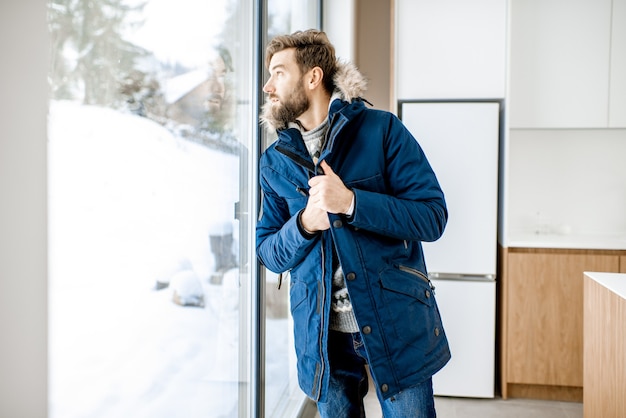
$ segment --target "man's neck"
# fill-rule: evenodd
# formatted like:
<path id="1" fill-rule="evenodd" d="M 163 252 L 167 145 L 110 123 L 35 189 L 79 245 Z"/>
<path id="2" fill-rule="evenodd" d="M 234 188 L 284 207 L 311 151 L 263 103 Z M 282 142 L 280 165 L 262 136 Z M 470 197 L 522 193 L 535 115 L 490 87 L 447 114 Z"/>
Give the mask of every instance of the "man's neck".
<path id="1" fill-rule="evenodd" d="M 309 109 L 297 118 L 304 130 L 308 131 L 317 127 L 328 117 L 328 111 L 330 103 L 330 95 L 325 94 L 319 97 L 311 99 Z"/>

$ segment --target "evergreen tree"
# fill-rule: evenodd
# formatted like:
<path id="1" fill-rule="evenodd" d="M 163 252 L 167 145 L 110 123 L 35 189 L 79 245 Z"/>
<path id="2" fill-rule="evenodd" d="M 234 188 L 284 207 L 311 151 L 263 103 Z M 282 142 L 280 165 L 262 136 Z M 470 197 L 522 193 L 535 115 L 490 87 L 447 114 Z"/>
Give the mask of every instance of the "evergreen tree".
<path id="1" fill-rule="evenodd" d="M 128 28 L 141 22 L 129 22 L 129 18 L 135 12 L 140 12 L 146 4 L 129 5 L 123 0 L 49 0 L 48 19 L 52 42 L 52 63 L 50 80 L 53 98 L 80 100 L 84 103 L 118 107 L 126 100 L 120 86 L 133 74 L 135 78 L 139 59 L 148 56 L 148 52 L 124 39 L 123 34 Z"/>

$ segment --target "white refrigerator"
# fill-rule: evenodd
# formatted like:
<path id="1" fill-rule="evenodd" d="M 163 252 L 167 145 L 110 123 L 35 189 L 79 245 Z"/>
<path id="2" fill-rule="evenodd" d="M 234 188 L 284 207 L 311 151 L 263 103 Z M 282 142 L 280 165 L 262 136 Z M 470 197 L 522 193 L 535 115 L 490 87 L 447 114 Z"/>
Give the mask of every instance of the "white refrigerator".
<path id="1" fill-rule="evenodd" d="M 399 116 L 423 149 L 436 174 L 446 198 L 449 215 L 448 223 L 442 237 L 434 243 L 423 243 L 427 269 L 435 287 L 435 294 L 451 349 L 452 357 L 449 363 L 433 377 L 434 395 L 462 397 L 493 398 L 495 383 L 495 339 L 498 171 L 501 106 L 500 100 L 461 100 L 457 101 L 400 101 Z"/>

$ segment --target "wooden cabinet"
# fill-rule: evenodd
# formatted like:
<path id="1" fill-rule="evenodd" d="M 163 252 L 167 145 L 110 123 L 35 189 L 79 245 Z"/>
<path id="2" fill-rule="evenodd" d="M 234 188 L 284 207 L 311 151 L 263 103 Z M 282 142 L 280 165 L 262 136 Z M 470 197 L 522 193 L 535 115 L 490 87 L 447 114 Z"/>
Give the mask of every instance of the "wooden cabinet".
<path id="1" fill-rule="evenodd" d="M 501 271 L 499 284 L 500 308 L 499 322 L 501 348 L 500 359 L 501 390 L 503 398 L 518 397 L 582 401 L 583 369 L 583 271 L 619 272 L 621 259 L 626 260 L 626 251 L 526 249 L 501 249 Z"/>
<path id="2" fill-rule="evenodd" d="M 397 99 L 456 99 L 501 98 L 505 97 L 507 1 L 499 0 L 395 0 L 395 82 Z"/>
<path id="3" fill-rule="evenodd" d="M 624 255 L 620 257 L 620 271 L 618 272 L 625 273 L 626 273 L 626 255 Z"/>
<path id="4" fill-rule="evenodd" d="M 610 83 L 611 12 L 612 0 L 584 0 L 573 2 L 566 0 L 511 0 L 510 115 L 510 128 L 598 128 L 607 127 Z"/>

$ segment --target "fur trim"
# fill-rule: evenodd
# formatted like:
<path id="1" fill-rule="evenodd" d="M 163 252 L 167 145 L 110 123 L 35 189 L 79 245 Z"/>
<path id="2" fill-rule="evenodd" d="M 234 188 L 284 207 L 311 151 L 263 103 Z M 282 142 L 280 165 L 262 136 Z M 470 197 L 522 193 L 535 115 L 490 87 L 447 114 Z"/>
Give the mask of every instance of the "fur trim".
<path id="1" fill-rule="evenodd" d="M 338 95 L 343 100 L 349 102 L 357 98 L 361 97 L 367 88 L 367 80 L 353 63 L 337 59 L 337 71 L 334 76 L 335 91 L 334 96 Z M 271 104 L 267 98 L 262 107 L 261 112 L 260 122 L 268 131 L 273 132 L 277 129 L 281 129 L 285 128 L 282 122 L 274 119 L 271 112 Z"/>
<path id="2" fill-rule="evenodd" d="M 268 132 L 272 133 L 279 129 L 284 129 L 283 123 L 279 121 L 274 118 L 271 112 L 271 104 L 268 98 L 266 98 L 266 102 L 262 105 L 260 120 L 261 124 Z"/>
<path id="3" fill-rule="evenodd" d="M 342 100 L 349 102 L 357 98 L 362 97 L 362 95 L 367 89 L 367 80 L 353 63 L 337 60 L 337 70 L 334 77 L 335 91 L 338 91 Z"/>

